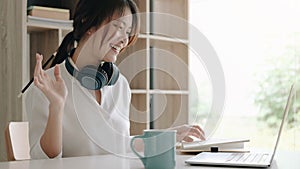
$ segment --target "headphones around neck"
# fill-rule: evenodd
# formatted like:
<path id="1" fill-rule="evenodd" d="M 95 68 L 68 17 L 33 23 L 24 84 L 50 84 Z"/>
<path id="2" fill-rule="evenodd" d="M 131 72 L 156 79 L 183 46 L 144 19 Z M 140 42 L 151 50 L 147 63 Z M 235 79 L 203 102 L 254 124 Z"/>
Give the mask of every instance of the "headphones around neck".
<path id="1" fill-rule="evenodd" d="M 68 57 L 65 62 L 65 65 L 68 72 L 80 82 L 82 86 L 88 89 L 93 90 L 98 90 L 107 85 L 108 86 L 114 85 L 117 81 L 119 76 L 119 70 L 116 65 L 110 62 L 105 62 L 97 68 L 96 66 L 92 65 L 88 65 L 84 67 L 80 70 L 75 69 L 72 64 L 71 64 L 69 59 L 71 59 L 72 58 Z"/>

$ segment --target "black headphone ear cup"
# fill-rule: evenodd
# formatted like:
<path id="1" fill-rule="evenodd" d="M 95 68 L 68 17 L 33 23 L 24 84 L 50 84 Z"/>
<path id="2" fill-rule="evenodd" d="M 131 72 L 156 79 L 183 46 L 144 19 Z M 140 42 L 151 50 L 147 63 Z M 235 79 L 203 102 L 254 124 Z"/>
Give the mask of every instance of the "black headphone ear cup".
<path id="1" fill-rule="evenodd" d="M 119 71 L 118 67 L 114 64 L 113 65 L 113 73 L 111 77 L 110 81 L 108 85 L 114 85 L 117 81 L 119 77 Z"/>
<path id="2" fill-rule="evenodd" d="M 97 67 L 91 65 L 87 65 L 89 66 L 86 66 L 79 71 L 77 76 L 76 78 L 80 81 L 81 85 L 88 89 L 93 90 L 98 90 L 106 85 L 108 80 L 108 77 L 106 72 L 102 70 L 97 69 Z"/>
<path id="3" fill-rule="evenodd" d="M 105 86 L 106 85 L 113 85 L 117 82 L 119 75 L 119 70 L 116 65 L 110 62 L 104 62 L 102 66 L 96 67 L 98 66 L 88 65 L 86 66 L 79 71 L 75 69 L 72 65 L 69 60 L 71 58 L 67 58 L 65 62 L 65 65 L 68 72 L 80 82 L 82 86 L 88 89 L 93 90 L 98 90 Z"/>
<path id="4" fill-rule="evenodd" d="M 118 70 L 117 66 L 110 62 L 106 62 L 102 65 L 101 69 L 107 73 L 108 80 L 106 85 L 113 85 L 117 82 L 119 75 L 119 68 Z"/>

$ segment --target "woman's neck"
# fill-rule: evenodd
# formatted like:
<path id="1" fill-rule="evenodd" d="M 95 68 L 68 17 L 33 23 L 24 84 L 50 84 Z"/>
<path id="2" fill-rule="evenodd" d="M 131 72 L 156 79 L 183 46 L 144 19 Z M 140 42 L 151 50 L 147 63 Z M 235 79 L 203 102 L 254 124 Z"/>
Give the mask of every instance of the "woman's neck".
<path id="1" fill-rule="evenodd" d="M 83 63 L 83 59 L 79 59 L 80 53 L 82 48 L 79 44 L 76 48 L 74 53 L 71 57 L 72 60 L 76 66 L 79 70 L 83 68 L 83 67 L 87 64 Z"/>

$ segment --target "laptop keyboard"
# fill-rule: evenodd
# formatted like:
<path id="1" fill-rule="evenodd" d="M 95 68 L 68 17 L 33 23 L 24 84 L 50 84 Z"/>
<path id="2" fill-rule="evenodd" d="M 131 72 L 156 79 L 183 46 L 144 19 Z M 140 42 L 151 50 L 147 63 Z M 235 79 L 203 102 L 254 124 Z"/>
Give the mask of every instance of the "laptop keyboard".
<path id="1" fill-rule="evenodd" d="M 247 163 L 264 163 L 267 159 L 269 154 L 253 153 L 232 153 L 226 160 L 226 162 L 230 162 Z"/>
<path id="2" fill-rule="evenodd" d="M 244 164 L 266 164 L 270 154 L 266 153 L 222 153 L 208 153 L 202 152 L 204 153 L 199 153 L 199 154 L 195 156 L 190 159 L 192 161 L 199 162 L 203 162 L 207 163 L 208 162 L 225 163 Z"/>

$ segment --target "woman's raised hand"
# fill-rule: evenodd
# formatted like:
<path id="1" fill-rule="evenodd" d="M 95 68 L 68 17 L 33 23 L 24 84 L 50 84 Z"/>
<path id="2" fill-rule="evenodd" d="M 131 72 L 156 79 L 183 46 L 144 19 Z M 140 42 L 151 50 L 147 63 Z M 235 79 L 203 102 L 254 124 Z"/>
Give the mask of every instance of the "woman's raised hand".
<path id="1" fill-rule="evenodd" d="M 46 74 L 42 67 L 42 64 L 43 56 L 37 53 L 36 56 L 36 64 L 34 72 L 34 83 L 44 94 L 48 99 L 50 103 L 58 106 L 59 105 L 64 105 L 68 93 L 64 80 L 61 78 L 59 66 L 57 64 L 54 69 L 54 73 L 55 79 L 52 79 L 50 76 Z"/>

